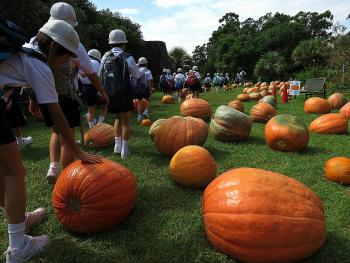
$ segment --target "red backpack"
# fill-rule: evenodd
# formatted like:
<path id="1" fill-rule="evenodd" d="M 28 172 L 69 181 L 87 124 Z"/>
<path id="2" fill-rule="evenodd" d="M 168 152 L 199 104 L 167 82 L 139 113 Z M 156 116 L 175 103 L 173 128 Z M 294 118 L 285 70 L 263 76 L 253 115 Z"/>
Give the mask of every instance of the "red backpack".
<path id="1" fill-rule="evenodd" d="M 187 81 L 188 86 L 193 87 L 197 87 L 195 86 L 199 85 L 199 81 L 197 77 L 194 73 L 192 73 L 188 76 Z"/>

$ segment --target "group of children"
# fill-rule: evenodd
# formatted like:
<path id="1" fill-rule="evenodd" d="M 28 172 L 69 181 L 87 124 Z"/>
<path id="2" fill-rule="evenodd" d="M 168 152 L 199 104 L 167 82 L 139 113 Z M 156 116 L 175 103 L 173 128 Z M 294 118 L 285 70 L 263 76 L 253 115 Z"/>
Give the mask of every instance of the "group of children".
<path id="1" fill-rule="evenodd" d="M 45 235 L 34 237 L 27 235 L 33 225 L 41 221 L 45 214 L 45 210 L 40 208 L 32 212 L 26 212 L 25 168 L 20 157 L 18 142 L 20 135 L 14 136 L 11 125 L 6 116 L 6 110 L 13 101 L 13 91 L 29 85 L 34 94 L 30 105 L 37 105 L 44 119 L 46 126 L 52 128 L 52 132 L 49 145 L 50 161 L 47 177 L 49 182 L 54 183 L 60 172 L 60 165 L 63 169 L 77 158 L 86 163 L 98 163 L 102 161 L 101 157 L 82 151 L 77 147 L 74 137 L 75 128 L 80 126 L 80 120 L 82 104 L 77 87 L 79 86 L 88 107 L 86 118 L 90 128 L 97 123 L 103 122 L 107 112 L 114 114 L 115 143 L 114 152 L 124 158 L 130 155 L 128 144 L 131 132 L 130 121 L 130 116 L 134 106 L 133 99 L 150 99 L 152 85 L 152 74 L 147 68 L 147 58 L 140 58 L 137 65 L 133 57 L 124 51 L 128 42 L 124 33 L 121 29 L 116 29 L 110 32 L 108 42 L 112 49 L 101 58 L 99 50 L 93 49 L 87 52 L 74 28 L 78 25 L 74 8 L 66 3 L 60 2 L 53 5 L 50 10 L 50 18 L 39 30 L 36 36 L 22 46 L 23 43 L 7 57 L 0 57 L 0 90 L 3 90 L 0 99 L 0 206 L 5 212 L 8 222 L 9 247 L 6 252 L 6 263 L 24 262 L 42 251 L 49 241 L 49 237 Z M 13 40 L 19 31 L 11 35 L 6 34 L 12 30 L 19 30 L 16 26 L 2 19 L 2 26 L 6 28 L 5 32 L 1 32 L 1 45 L 8 40 L 9 45 L 13 45 Z M 96 104 L 102 104 L 102 111 L 96 121 Z M 142 114 L 148 118 L 148 108 Z M 141 108 L 137 118 L 142 119 Z"/>

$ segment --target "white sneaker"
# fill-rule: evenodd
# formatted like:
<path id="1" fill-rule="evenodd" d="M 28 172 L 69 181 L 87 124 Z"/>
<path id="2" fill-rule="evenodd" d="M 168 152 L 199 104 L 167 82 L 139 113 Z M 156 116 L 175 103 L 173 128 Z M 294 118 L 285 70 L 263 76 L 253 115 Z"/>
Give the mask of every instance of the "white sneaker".
<path id="1" fill-rule="evenodd" d="M 60 173 L 60 169 L 59 167 L 55 168 L 54 167 L 50 165 L 49 169 L 48 170 L 46 178 L 48 182 L 48 183 L 53 184 L 55 184 Z"/>
<path id="2" fill-rule="evenodd" d="M 24 137 L 21 139 L 17 139 L 17 142 L 20 147 L 24 147 L 28 145 L 32 144 L 33 140 L 31 136 L 27 136 L 29 137 Z"/>
<path id="3" fill-rule="evenodd" d="M 123 159 L 127 158 L 130 154 L 130 151 L 126 150 L 128 151 L 122 151 L 121 154 L 121 158 Z"/>
<path id="4" fill-rule="evenodd" d="M 121 154 L 121 146 L 118 147 L 117 143 L 116 145 L 115 143 L 114 150 L 114 154 Z"/>
<path id="5" fill-rule="evenodd" d="M 46 212 L 44 208 L 39 208 L 31 212 L 27 212 L 25 215 L 25 233 L 29 233 L 31 227 L 41 222 L 46 215 Z"/>
<path id="6" fill-rule="evenodd" d="M 8 248 L 4 254 L 6 255 L 6 263 L 21 263 L 27 261 L 31 258 L 35 256 L 44 250 L 45 246 L 49 243 L 49 238 L 46 234 L 41 236 L 34 237 L 28 236 L 25 237 L 25 247 L 22 249 L 12 249 Z"/>

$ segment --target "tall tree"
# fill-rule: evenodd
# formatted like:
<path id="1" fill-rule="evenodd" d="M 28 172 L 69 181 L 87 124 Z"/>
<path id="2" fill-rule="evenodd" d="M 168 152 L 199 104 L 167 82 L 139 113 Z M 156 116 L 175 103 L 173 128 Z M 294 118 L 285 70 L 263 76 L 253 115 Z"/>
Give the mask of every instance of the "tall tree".
<path id="1" fill-rule="evenodd" d="M 192 63 L 192 60 L 190 56 L 183 47 L 175 47 L 174 48 L 173 47 L 169 53 L 169 56 L 174 60 L 175 64 L 175 68 L 183 67 Z"/>
<path id="2" fill-rule="evenodd" d="M 283 57 L 276 52 L 270 51 L 262 56 L 259 60 L 255 66 L 254 72 L 257 77 L 262 79 L 265 81 L 270 81 L 278 79 L 281 79 L 286 72 L 287 68 Z"/>

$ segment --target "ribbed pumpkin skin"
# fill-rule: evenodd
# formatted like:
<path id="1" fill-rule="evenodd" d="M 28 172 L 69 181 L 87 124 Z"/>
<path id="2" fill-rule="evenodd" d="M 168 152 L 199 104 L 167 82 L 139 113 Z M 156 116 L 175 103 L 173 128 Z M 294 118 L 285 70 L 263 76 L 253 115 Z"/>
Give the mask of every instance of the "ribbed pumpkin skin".
<path id="1" fill-rule="evenodd" d="M 330 112 L 331 110 L 331 106 L 328 102 L 328 101 L 322 98 L 317 97 L 313 97 L 306 100 L 304 106 L 304 112 L 307 113 L 322 114 L 326 114 Z"/>
<path id="2" fill-rule="evenodd" d="M 249 99 L 255 101 L 259 101 L 261 98 L 261 94 L 257 92 L 253 92 L 249 94 Z"/>
<path id="3" fill-rule="evenodd" d="M 239 168 L 224 173 L 212 181 L 205 190 L 203 197 L 203 213 L 206 235 L 211 244 L 217 249 L 224 252 L 232 257 L 244 262 L 257 263 L 274 263 L 297 262 L 312 255 L 324 244 L 326 236 L 326 229 L 323 205 L 318 196 L 301 183 L 284 175 L 260 169 L 246 168 Z"/>
<path id="4" fill-rule="evenodd" d="M 72 163 L 65 169 L 58 178 L 53 191 L 52 204 L 56 215 L 64 226 L 74 232 L 81 233 L 92 233 L 106 231 L 123 221 L 129 214 L 135 205 L 137 193 L 136 179 L 132 172 L 123 166 L 104 158 L 102 164 L 84 164 L 79 160 Z"/>
<path id="5" fill-rule="evenodd" d="M 344 95 L 340 93 L 335 93 L 330 96 L 329 97 L 327 100 L 331 106 L 331 109 L 339 109 L 343 107 L 347 102 L 347 101 Z"/>
<path id="6" fill-rule="evenodd" d="M 170 164 L 170 175 L 174 181 L 182 186 L 186 187 L 195 188 L 201 188 L 207 185 L 215 178 L 217 166 L 215 161 L 211 154 L 207 150 L 199 146 L 192 145 L 181 148 L 172 158 Z"/>
<path id="7" fill-rule="evenodd" d="M 175 102 L 174 103 L 174 98 L 172 96 L 168 95 L 164 96 L 162 98 L 162 103 L 165 104 L 174 104 Z"/>
<path id="8" fill-rule="evenodd" d="M 309 139 L 309 133 L 308 129 L 306 125 L 302 120 L 297 117 L 290 115 L 285 114 L 281 114 L 274 117 L 266 124 L 265 129 L 265 140 L 269 147 L 275 150 L 286 152 L 291 151 L 299 151 L 304 149 L 308 145 Z"/>
<path id="9" fill-rule="evenodd" d="M 273 117 L 276 115 L 276 110 L 274 107 L 267 103 L 263 102 L 257 104 L 252 107 L 250 112 L 250 116 L 253 122 L 257 122 L 266 123 Z"/>
<path id="10" fill-rule="evenodd" d="M 243 102 L 251 100 L 250 99 L 248 94 L 239 94 L 237 97 L 237 99 Z"/>
<path id="11" fill-rule="evenodd" d="M 86 146 L 94 148 L 102 148 L 114 144 L 115 140 L 114 127 L 108 124 L 102 123 L 94 126 L 87 131 L 84 136 L 84 141 Z"/>
<path id="12" fill-rule="evenodd" d="M 277 107 L 277 102 L 275 97 L 271 95 L 268 95 L 259 100 L 259 103 L 264 102 L 268 103 L 275 108 Z"/>
<path id="13" fill-rule="evenodd" d="M 346 103 L 340 110 L 339 113 L 343 115 L 348 119 L 350 118 L 350 102 Z"/>
<path id="14" fill-rule="evenodd" d="M 204 121 L 208 121 L 211 117 L 212 113 L 212 109 L 210 105 L 207 101 L 197 98 L 193 98 L 191 99 L 186 100 L 181 104 L 180 108 L 181 116 L 185 117 L 190 116 L 197 118 L 203 119 Z"/>
<path id="15" fill-rule="evenodd" d="M 241 112 L 227 106 L 221 104 L 217 109 L 210 123 L 209 129 L 211 134 L 213 135 L 216 140 L 227 142 L 236 141 L 243 141 L 248 139 L 250 135 L 251 130 L 252 122 L 249 116 Z"/>
<path id="16" fill-rule="evenodd" d="M 167 119 L 159 119 L 155 121 L 150 127 L 149 132 L 149 136 L 150 136 L 152 141 L 154 141 L 154 137 L 156 132 L 157 132 L 160 127 Z"/>
<path id="17" fill-rule="evenodd" d="M 143 119 L 141 122 L 141 126 L 148 127 L 150 127 L 152 125 L 152 121 L 149 119 Z"/>
<path id="18" fill-rule="evenodd" d="M 326 175 L 327 179 L 343 184 L 347 185 L 350 184 L 350 158 L 344 157 L 334 157 L 336 158 L 329 159 L 326 163 L 325 172 L 326 170 Z"/>
<path id="19" fill-rule="evenodd" d="M 208 128 L 206 123 L 202 119 L 190 117 L 183 117 L 175 116 L 166 120 L 160 127 L 156 133 L 154 139 L 155 145 L 158 151 L 163 155 L 167 157 L 171 157 L 180 149 L 186 146 L 191 145 L 196 145 L 203 146 L 208 136 Z"/>
<path id="20" fill-rule="evenodd" d="M 244 104 L 239 100 L 234 100 L 230 102 L 229 101 L 228 106 L 241 112 L 244 112 Z"/>
<path id="21" fill-rule="evenodd" d="M 324 115 L 323 115 L 314 120 L 309 126 L 309 129 L 311 132 L 323 134 L 342 134 L 347 133 L 348 126 L 348 122 L 347 117 L 346 119 L 344 115 L 337 113 L 332 113 Z"/>

